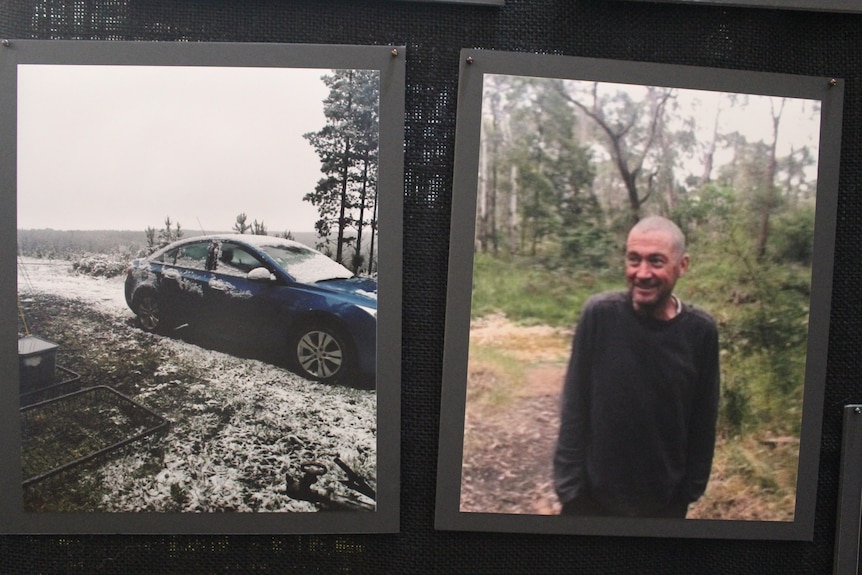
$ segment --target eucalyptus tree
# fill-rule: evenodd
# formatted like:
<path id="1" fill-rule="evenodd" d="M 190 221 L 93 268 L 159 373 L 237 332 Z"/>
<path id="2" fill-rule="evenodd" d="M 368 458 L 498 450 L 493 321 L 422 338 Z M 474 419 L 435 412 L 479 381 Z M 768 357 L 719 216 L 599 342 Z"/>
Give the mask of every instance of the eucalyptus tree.
<path id="1" fill-rule="evenodd" d="M 647 86 L 629 86 L 594 82 L 564 81 L 560 80 L 555 83 L 558 93 L 596 126 L 601 136 L 598 140 L 610 156 L 624 187 L 632 220 L 637 220 L 640 216 L 642 206 L 651 196 L 656 176 L 655 165 L 651 160 L 665 124 L 665 113 L 676 92 L 670 88 Z"/>
<path id="2" fill-rule="evenodd" d="M 484 92 L 479 183 L 477 195 L 477 218 L 476 241 L 477 249 L 497 253 L 504 244 L 508 253 L 536 255 L 544 246 L 553 252 L 563 249 L 576 226 L 583 224 L 581 217 L 590 210 L 584 208 L 589 201 L 589 188 L 593 174 L 588 150 L 580 143 L 577 119 L 568 105 L 552 87 L 548 79 L 491 75 L 486 81 Z"/>

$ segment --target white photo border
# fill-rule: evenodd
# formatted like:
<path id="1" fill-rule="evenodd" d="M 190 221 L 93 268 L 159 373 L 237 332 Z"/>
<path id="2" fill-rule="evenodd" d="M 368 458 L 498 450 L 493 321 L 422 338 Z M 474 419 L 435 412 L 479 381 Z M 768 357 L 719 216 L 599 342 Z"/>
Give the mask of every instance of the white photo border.
<path id="1" fill-rule="evenodd" d="M 298 44 L 11 40 L 4 40 L 0 46 L 0 166 L 0 264 L 6 271 L 0 280 L 0 314 L 6 327 L 0 330 L 0 364 L 4 375 L 0 387 L 0 436 L 5 446 L 0 455 L 0 534 L 56 533 L 69 534 L 278 534 L 391 533 L 399 531 L 400 501 L 400 414 L 403 182 L 403 131 L 406 70 L 406 48 L 402 46 L 366 46 Z M 23 509 L 20 444 L 18 368 L 16 322 L 16 166 L 17 66 L 31 64 L 70 65 L 260 67 L 285 68 L 367 69 L 380 71 L 379 170 L 379 296 L 377 350 L 377 483 L 375 511 L 275 513 L 266 512 L 224 513 L 100 512 L 26 513 Z"/>
<path id="2" fill-rule="evenodd" d="M 799 540 L 813 540 L 823 400 L 825 385 L 834 247 L 844 80 L 661 64 L 485 50 L 467 49 L 461 51 L 445 332 L 435 529 L 446 530 L 664 537 Z M 460 512 L 460 502 L 473 270 L 473 251 L 474 239 L 479 162 L 483 83 L 486 74 L 572 79 L 804 98 L 821 102 L 820 143 L 812 282 L 795 514 L 793 522 L 725 520 L 599 518 Z"/>

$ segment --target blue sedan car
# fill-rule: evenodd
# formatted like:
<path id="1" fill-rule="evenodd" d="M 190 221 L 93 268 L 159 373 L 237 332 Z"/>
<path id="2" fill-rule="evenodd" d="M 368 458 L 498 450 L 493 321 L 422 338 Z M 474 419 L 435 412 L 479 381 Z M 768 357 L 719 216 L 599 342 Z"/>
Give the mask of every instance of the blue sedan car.
<path id="1" fill-rule="evenodd" d="M 288 359 L 302 376 L 320 381 L 338 381 L 349 375 L 373 375 L 376 370 L 377 283 L 374 279 L 354 276 L 348 269 L 321 253 L 295 241 L 267 236 L 228 234 L 192 237 L 175 242 L 144 258 L 133 260 L 126 271 L 125 299 L 144 330 L 164 333 L 186 324 L 224 339 L 285 350 Z"/>

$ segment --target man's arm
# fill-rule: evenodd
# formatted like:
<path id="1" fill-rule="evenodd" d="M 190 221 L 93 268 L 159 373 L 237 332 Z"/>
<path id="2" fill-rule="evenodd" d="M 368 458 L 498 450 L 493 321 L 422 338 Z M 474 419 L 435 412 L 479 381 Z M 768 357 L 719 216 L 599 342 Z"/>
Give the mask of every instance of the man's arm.
<path id="1" fill-rule="evenodd" d="M 690 503 L 703 496 L 710 476 L 714 452 L 720 388 L 719 346 L 717 328 L 712 323 L 704 343 L 703 356 L 704 360 L 690 421 L 687 463 L 687 475 L 682 496 Z"/>
<path id="2" fill-rule="evenodd" d="M 590 346 L 588 308 L 585 309 L 577 325 L 562 394 L 560 417 L 560 430 L 553 462 L 554 482 L 556 492 L 561 502 L 565 505 L 587 494 L 586 477 L 584 465 L 589 435 L 589 359 L 592 355 L 589 350 Z"/>

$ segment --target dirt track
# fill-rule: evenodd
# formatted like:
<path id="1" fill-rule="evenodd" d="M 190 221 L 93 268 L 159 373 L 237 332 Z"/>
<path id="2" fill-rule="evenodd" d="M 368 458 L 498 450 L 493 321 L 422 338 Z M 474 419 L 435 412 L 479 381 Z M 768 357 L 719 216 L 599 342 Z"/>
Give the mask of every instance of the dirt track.
<path id="1" fill-rule="evenodd" d="M 555 514 L 558 507 L 551 480 L 551 460 L 558 427 L 558 405 L 570 335 L 564 332 L 545 327 L 526 327 L 513 325 L 500 318 L 491 318 L 471 328 L 471 342 L 503 349 L 515 359 L 524 363 L 524 369 L 517 381 L 506 381 L 506 375 L 490 365 L 471 361 L 468 389 L 468 403 L 466 416 L 461 499 L 461 512 L 526 514 Z M 501 388 L 507 388 L 504 399 L 488 400 Z"/>
<path id="2" fill-rule="evenodd" d="M 572 332 L 541 326 L 520 326 L 494 315 L 477 321 L 471 327 L 471 344 L 468 371 L 460 508 L 461 512 L 544 515 L 559 513 L 559 506 L 552 484 L 552 459 L 559 423 L 559 400 L 571 343 Z M 792 521 L 794 516 L 795 478 L 799 446 L 797 438 L 773 437 L 775 433 L 762 433 L 755 436 L 735 439 L 718 438 L 712 473 L 706 494 L 690 507 L 688 517 L 694 519 L 732 519 L 774 521 Z"/>

